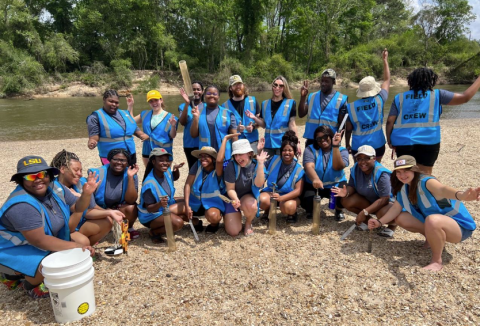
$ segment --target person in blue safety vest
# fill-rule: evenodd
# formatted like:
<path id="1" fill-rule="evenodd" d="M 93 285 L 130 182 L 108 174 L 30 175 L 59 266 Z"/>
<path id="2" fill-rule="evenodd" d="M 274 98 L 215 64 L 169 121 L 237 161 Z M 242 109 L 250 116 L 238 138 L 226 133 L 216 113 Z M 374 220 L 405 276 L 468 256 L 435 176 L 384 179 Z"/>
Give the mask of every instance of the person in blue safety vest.
<path id="1" fill-rule="evenodd" d="M 393 221 L 400 226 L 408 231 L 424 235 L 426 239 L 425 246 L 431 248 L 432 254 L 431 263 L 423 268 L 427 270 L 439 271 L 443 268 L 442 253 L 446 242 L 453 243 L 458 243 L 468 239 L 476 228 L 476 223 L 461 201 L 480 201 L 480 187 L 467 189 L 463 191 L 442 184 L 433 176 L 423 174 L 417 165 L 414 156 L 404 155 L 395 160 L 391 178 L 393 193 L 397 200 L 384 216 L 378 220 L 370 219 L 367 226 L 372 230 Z"/>
<path id="2" fill-rule="evenodd" d="M 102 239 L 112 228 L 113 223 L 121 223 L 125 215 L 118 210 L 110 209 L 104 209 L 96 204 L 94 196 L 91 196 L 91 201 L 88 209 L 84 212 L 80 221 L 71 236 L 74 240 L 78 233 L 85 235 L 89 240 L 90 245 L 92 246 Z M 66 187 L 77 197 L 81 196 L 83 184 L 88 180 L 82 176 L 82 164 L 77 154 L 63 150 L 56 154 L 50 165 L 60 171 L 57 179 L 59 183 Z"/>
<path id="3" fill-rule="evenodd" d="M 281 151 L 281 155 L 274 155 L 265 162 L 265 167 L 267 175 L 267 183 L 266 187 L 262 189 L 260 196 L 260 208 L 264 210 L 263 220 L 268 220 L 270 204 L 270 198 L 272 197 L 276 199 L 282 214 L 287 215 L 286 224 L 295 224 L 298 220 L 297 210 L 300 205 L 300 195 L 302 194 L 304 181 L 304 168 L 297 162 L 298 148 L 298 139 L 293 131 L 287 131 L 282 139 Z M 275 184 L 275 194 L 273 194 L 273 184 Z"/>
<path id="4" fill-rule="evenodd" d="M 233 143 L 232 157 L 224 171 L 224 179 L 228 197 L 233 201 L 225 205 L 225 216 L 224 220 L 226 232 L 232 236 L 237 236 L 242 229 L 242 212 L 245 217 L 244 235 L 249 236 L 254 234 L 252 223 L 254 218 L 259 215 L 259 203 L 260 189 L 262 189 L 265 181 L 265 172 L 264 163 L 268 156 L 264 150 L 255 158 L 251 147 L 247 139 L 239 139 Z M 224 147 L 228 140 L 224 140 L 218 156 L 219 161 L 223 157 Z"/>
<path id="5" fill-rule="evenodd" d="M 344 116 L 347 112 L 346 104 L 348 100 L 348 97 L 333 89 L 336 82 L 336 72 L 332 69 L 326 69 L 321 76 L 321 90 L 308 95 L 308 81 L 304 81 L 304 84 L 301 88 L 301 96 L 298 109 L 300 118 L 307 116 L 305 127 L 304 137 L 306 140 L 305 148 L 315 143 L 314 132 L 319 125 L 328 125 L 335 134 Z"/>
<path id="6" fill-rule="evenodd" d="M 222 106 L 229 109 L 234 113 L 237 123 L 237 130 L 240 134 L 239 139 L 246 139 L 249 141 L 253 151 L 257 155 L 257 148 L 259 139 L 258 126 L 263 125 L 263 119 L 259 118 L 261 113 L 259 104 L 254 96 L 249 95 L 248 90 L 239 75 L 234 75 L 229 78 L 229 91 L 228 89 L 229 99 Z"/>
<path id="7" fill-rule="evenodd" d="M 212 147 L 217 151 L 219 150 L 223 138 L 228 134 L 236 134 L 237 123 L 234 115 L 230 110 L 219 105 L 220 92 L 217 86 L 210 85 L 205 90 L 205 100 L 206 106 L 196 106 L 192 111 L 193 119 L 190 131 L 191 137 L 199 137 L 199 148 L 206 146 Z M 231 143 L 228 142 L 224 159 L 229 160 L 231 156 Z M 236 136 L 232 139 L 235 140 Z"/>
<path id="8" fill-rule="evenodd" d="M 391 194 L 391 183 L 390 179 L 391 171 L 376 161 L 376 156 L 375 149 L 367 144 L 359 147 L 355 157 L 356 161 L 355 165 L 350 169 L 350 178 L 347 185 L 342 187 L 333 187 L 332 191 L 338 199 L 339 196 L 343 207 L 357 215 L 356 222 L 359 230 L 364 231 L 368 230 L 367 222 L 373 214 L 379 219 L 387 212 L 392 205 L 390 202 Z M 390 223 L 387 227 L 380 230 L 377 235 L 392 238 L 396 227 L 395 223 Z"/>
<path id="9" fill-rule="evenodd" d="M 303 164 L 305 172 L 305 182 L 301 200 L 301 205 L 307 212 L 306 218 L 311 220 L 313 209 L 313 199 L 317 192 L 323 198 L 329 198 L 335 206 L 335 220 L 340 221 L 346 219 L 341 209 L 341 205 L 340 201 L 336 201 L 331 192 L 333 186 L 342 187 L 346 184 L 346 179 L 344 170 L 349 164 L 349 154 L 346 148 L 340 146 L 342 132 L 334 134 L 333 130 L 327 125 L 323 125 L 316 128 L 314 134 L 316 142 L 305 149 L 303 159 Z"/>
<path id="10" fill-rule="evenodd" d="M 89 136 L 88 144 L 88 148 L 92 150 L 96 147 L 98 147 L 99 154 L 102 165 L 108 164 L 107 154 L 113 149 L 120 148 L 127 150 L 131 153 L 131 163 L 134 164 L 137 162 L 135 144 L 133 139 L 133 135 L 137 136 L 143 141 L 147 140 L 149 137 L 138 128 L 131 114 L 127 111 L 119 110 L 119 98 L 118 93 L 114 90 L 107 90 L 103 95 L 103 107 L 94 112 L 87 117 L 87 124 Z"/>
<path id="11" fill-rule="evenodd" d="M 142 128 L 144 133 L 150 137 L 143 142 L 142 155 L 142 159 L 145 167 L 148 163 L 150 153 L 153 148 L 163 148 L 173 155 L 173 140 L 176 136 L 177 130 L 177 119 L 175 115 L 166 111 L 163 98 L 159 91 L 155 90 L 151 90 L 147 94 L 146 100 L 152 110 L 143 110 L 140 114 L 135 116 L 133 112 L 133 107 L 134 101 L 133 96 L 129 96 L 127 99 L 129 113 L 133 116 L 136 123 L 142 123 Z"/>
<path id="12" fill-rule="evenodd" d="M 80 234 L 76 239 L 71 239 L 70 235 L 78 224 L 83 213 L 88 208 L 92 194 L 98 186 L 93 173 L 89 173 L 87 181 L 82 188 L 82 193 L 80 197 L 76 197 L 64 186 L 54 180 L 59 171 L 55 168 L 49 166 L 43 158 L 38 156 L 28 156 L 19 160 L 17 166 L 17 173 L 11 177 L 11 181 L 15 182 L 17 186 L 0 209 L 0 281 L 10 289 L 14 289 L 20 286 L 33 298 L 44 298 L 49 296 L 49 292 L 43 284 L 43 276 L 40 271 L 42 260 L 52 252 L 78 248 L 90 251 L 92 257 L 95 251 L 89 244 L 88 238 Z"/>
<path id="13" fill-rule="evenodd" d="M 183 137 L 183 143 L 184 151 L 187 161 L 189 169 L 191 169 L 197 161 L 197 158 L 191 154 L 193 150 L 197 150 L 199 147 L 199 137 L 191 137 L 190 131 L 191 125 L 193 121 L 192 109 L 195 107 L 203 108 L 204 94 L 203 84 L 197 80 L 192 83 L 193 96 L 193 100 L 191 101 L 183 88 L 180 89 L 180 93 L 183 98 L 185 103 L 180 104 L 178 108 L 179 112 L 179 123 L 184 126 Z"/>
<path id="14" fill-rule="evenodd" d="M 192 152 L 193 156 L 198 158 L 197 162 L 190 170 L 184 188 L 185 206 L 188 218 L 191 219 L 194 225 L 198 225 L 196 230 L 202 230 L 202 221 L 197 218 L 203 215 L 210 224 L 207 228 L 206 232 L 211 232 L 212 228 L 215 229 L 222 217 L 225 211 L 225 202 L 218 196 L 225 193 L 225 185 L 223 179 L 223 158 L 218 159 L 216 150 L 211 147 L 205 146 L 200 149 Z M 227 135 L 223 143 L 220 151 L 226 146 L 225 142 L 233 135 Z"/>
<path id="15" fill-rule="evenodd" d="M 110 163 L 99 168 L 93 169 L 89 169 L 89 172 L 95 172 L 100 183 L 94 194 L 96 204 L 105 209 L 112 209 L 121 211 L 125 216 L 128 221 L 129 227 L 128 231 L 132 240 L 136 239 L 141 235 L 133 226 L 138 214 L 136 201 L 138 196 L 138 180 L 137 173 L 139 169 L 137 164 L 132 165 L 130 153 L 122 148 L 111 150 L 108 154 L 107 158 Z"/>
<path id="16" fill-rule="evenodd" d="M 360 99 L 348 104 L 347 108 L 349 116 L 346 122 L 346 131 L 345 135 L 346 147 L 355 159 L 359 146 L 366 145 L 370 145 L 375 149 L 377 162 L 381 162 L 385 152 L 386 146 L 386 140 L 382 129 L 384 116 L 383 111 L 385 103 L 388 98 L 388 94 L 390 85 L 390 74 L 388 62 L 388 52 L 386 48 L 382 53 L 383 65 L 384 68 L 383 81 L 381 88 L 376 82 L 374 77 L 368 76 L 362 79 L 359 83 L 359 87 L 356 94 Z M 350 139 L 352 140 L 351 146 Z"/>
<path id="17" fill-rule="evenodd" d="M 280 149 L 282 141 L 282 138 L 286 131 L 291 130 L 297 133 L 297 129 L 295 120 L 296 114 L 296 103 L 291 94 L 290 91 L 287 80 L 282 76 L 277 76 L 272 83 L 272 98 L 264 101 L 262 103 L 260 119 L 263 119 L 263 125 L 260 121 L 256 122 L 262 127 L 265 128 L 264 146 L 263 150 L 267 152 L 269 156 L 280 155 Z"/>
<path id="18" fill-rule="evenodd" d="M 440 118 L 442 111 L 442 105 L 459 105 L 467 102 L 473 97 L 480 87 L 480 76 L 464 93 L 455 93 L 445 90 L 433 89 L 437 83 L 438 77 L 430 68 L 418 68 L 408 75 L 409 91 L 396 95 L 391 107 L 386 124 L 386 136 L 388 145 L 396 152 L 397 156 L 410 155 L 415 157 L 418 166 L 425 174 L 431 174 L 440 150 Z"/>
<path id="19" fill-rule="evenodd" d="M 142 184 L 140 203 L 138 207 L 139 217 L 139 221 L 146 227 L 150 229 L 149 234 L 153 243 L 163 243 L 162 235 L 166 234 L 165 223 L 163 215 L 164 209 L 169 207 L 173 230 L 174 232 L 182 229 L 185 220 L 187 220 L 185 206 L 181 197 L 174 197 L 175 193 L 174 181 L 178 180 L 180 176 L 180 169 L 184 164 L 175 165 L 171 170 L 172 161 L 171 159 L 172 155 L 166 149 L 160 148 L 154 148 L 151 152 Z"/>

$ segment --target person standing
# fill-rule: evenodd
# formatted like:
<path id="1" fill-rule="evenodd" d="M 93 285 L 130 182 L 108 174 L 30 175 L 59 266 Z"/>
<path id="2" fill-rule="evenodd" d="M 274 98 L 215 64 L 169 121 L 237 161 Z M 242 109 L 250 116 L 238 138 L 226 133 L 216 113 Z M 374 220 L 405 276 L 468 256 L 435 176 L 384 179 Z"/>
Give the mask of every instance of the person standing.
<path id="1" fill-rule="evenodd" d="M 408 75 L 409 91 L 396 95 L 390 110 L 386 126 L 386 136 L 389 147 L 395 150 L 397 156 L 409 155 L 415 157 L 419 169 L 426 174 L 431 174 L 440 149 L 440 116 L 442 112 L 442 105 L 458 105 L 466 103 L 473 97 L 480 87 L 480 76 L 464 93 L 454 93 L 449 91 L 434 89 L 438 79 L 438 75 L 428 68 L 418 68 Z"/>
<path id="2" fill-rule="evenodd" d="M 249 96 L 248 90 L 239 75 L 234 75 L 229 78 L 229 99 L 222 106 L 229 109 L 235 116 L 238 125 L 237 129 L 241 134 L 238 139 L 247 139 L 249 142 L 255 154 L 257 154 L 257 149 L 259 137 L 258 130 L 257 131 L 258 125 L 263 125 L 263 119 L 259 118 L 261 113 L 259 104 L 254 96 Z"/>
<path id="3" fill-rule="evenodd" d="M 360 99 L 348 104 L 347 108 L 349 116 L 346 123 L 346 147 L 355 160 L 360 145 L 369 145 L 375 149 L 377 163 L 381 161 L 385 151 L 385 146 L 386 140 L 382 129 L 383 121 L 383 111 L 385 103 L 387 99 L 390 85 L 390 74 L 388 62 L 388 52 L 386 48 L 382 53 L 384 69 L 383 82 L 381 87 L 377 84 L 374 77 L 368 76 L 362 79 L 357 90 L 357 95 Z M 350 146 L 350 139 L 353 140 Z"/>

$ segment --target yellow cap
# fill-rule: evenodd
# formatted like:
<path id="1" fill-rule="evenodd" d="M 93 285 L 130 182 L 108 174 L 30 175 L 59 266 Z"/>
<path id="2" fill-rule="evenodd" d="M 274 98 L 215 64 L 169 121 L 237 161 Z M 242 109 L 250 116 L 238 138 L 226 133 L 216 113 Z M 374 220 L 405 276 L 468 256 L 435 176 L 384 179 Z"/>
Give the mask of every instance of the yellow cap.
<path id="1" fill-rule="evenodd" d="M 155 90 L 152 90 L 147 93 L 147 102 L 148 102 L 152 99 L 162 99 L 162 96 L 159 91 Z"/>

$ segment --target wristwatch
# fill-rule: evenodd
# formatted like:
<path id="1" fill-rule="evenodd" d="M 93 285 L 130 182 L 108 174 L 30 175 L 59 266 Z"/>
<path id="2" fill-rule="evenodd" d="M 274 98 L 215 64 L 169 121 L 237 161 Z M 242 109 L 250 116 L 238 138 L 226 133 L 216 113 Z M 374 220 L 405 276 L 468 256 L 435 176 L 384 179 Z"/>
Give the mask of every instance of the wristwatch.
<path id="1" fill-rule="evenodd" d="M 369 214 L 367 210 L 365 209 L 363 209 L 363 212 L 365 216 L 369 216 Z"/>

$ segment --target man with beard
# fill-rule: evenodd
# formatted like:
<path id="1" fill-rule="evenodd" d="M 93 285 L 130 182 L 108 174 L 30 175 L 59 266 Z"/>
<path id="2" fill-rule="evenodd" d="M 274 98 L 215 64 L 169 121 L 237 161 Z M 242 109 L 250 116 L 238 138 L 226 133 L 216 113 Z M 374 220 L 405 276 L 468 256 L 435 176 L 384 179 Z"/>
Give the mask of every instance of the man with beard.
<path id="1" fill-rule="evenodd" d="M 347 111 L 346 105 L 348 97 L 333 89 L 336 81 L 336 72 L 332 69 L 327 69 L 322 73 L 321 82 L 321 90 L 317 92 L 310 94 L 307 100 L 308 90 L 308 81 L 304 81 L 304 85 L 301 88 L 301 96 L 299 106 L 299 117 L 302 118 L 307 115 L 304 137 L 307 139 L 306 143 L 306 147 L 314 143 L 314 132 L 316 128 L 322 125 L 327 125 L 335 132 L 340 131 L 337 130 Z"/>
<path id="2" fill-rule="evenodd" d="M 258 131 L 257 129 L 259 125 L 263 125 L 263 119 L 259 118 L 260 112 L 260 107 L 255 97 L 248 95 L 248 90 L 239 75 L 234 75 L 229 78 L 229 91 L 228 91 L 230 99 L 221 105 L 228 109 L 235 114 L 236 121 L 238 121 L 238 130 L 241 134 L 238 139 L 247 139 L 249 142 L 255 154 L 257 154 L 257 148 L 259 137 Z"/>

